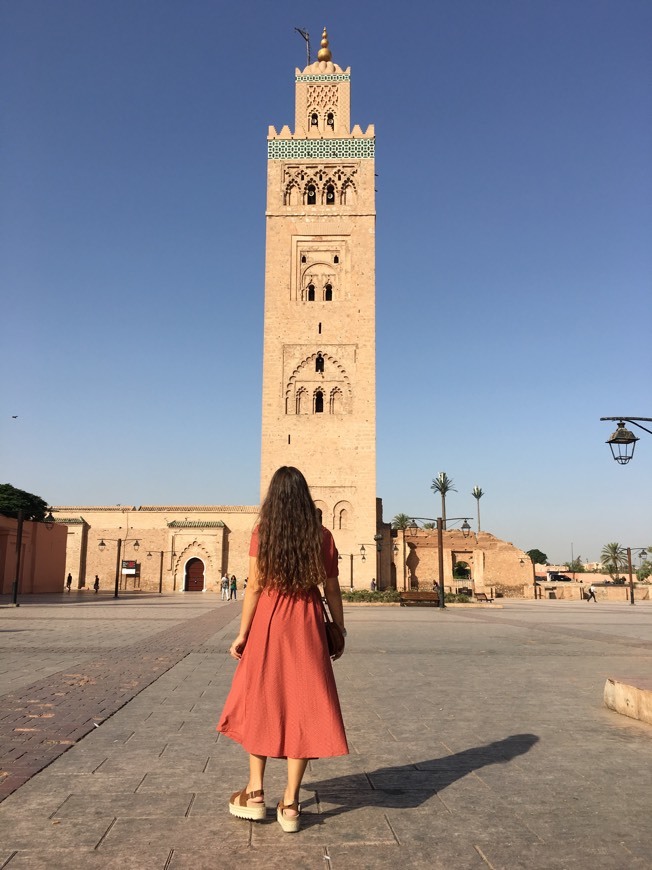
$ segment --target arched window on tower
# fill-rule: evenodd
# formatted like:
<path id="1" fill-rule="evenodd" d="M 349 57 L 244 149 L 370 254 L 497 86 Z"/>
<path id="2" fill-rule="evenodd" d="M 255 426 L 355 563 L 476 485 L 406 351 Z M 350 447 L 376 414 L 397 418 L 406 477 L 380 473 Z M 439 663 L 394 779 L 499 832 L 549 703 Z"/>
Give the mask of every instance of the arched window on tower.
<path id="1" fill-rule="evenodd" d="M 304 264 L 308 261 L 307 260 L 306 255 L 302 255 L 301 258 L 301 263 Z"/>
<path id="2" fill-rule="evenodd" d="M 314 395 L 314 413 L 323 413 L 324 407 L 324 395 L 321 390 L 317 390 Z"/>
<path id="3" fill-rule="evenodd" d="M 318 373 L 324 373 L 324 359 L 321 353 L 319 353 L 316 358 L 315 365 L 315 371 Z"/>
<path id="4" fill-rule="evenodd" d="M 306 398 L 306 391 L 304 388 L 300 388 L 296 394 L 296 406 L 295 410 L 297 415 L 305 412 L 306 410 L 305 406 Z"/>
<path id="5" fill-rule="evenodd" d="M 326 204 L 331 205 L 335 204 L 335 188 L 333 184 L 328 184 L 326 188 Z"/>
<path id="6" fill-rule="evenodd" d="M 306 191 L 306 203 L 309 205 L 316 205 L 316 199 L 317 195 L 316 188 L 314 184 L 308 184 Z"/>
<path id="7" fill-rule="evenodd" d="M 337 414 L 342 413 L 343 403 L 343 398 L 341 390 L 336 387 L 331 391 L 329 399 L 329 412 L 332 414 Z"/>
<path id="8" fill-rule="evenodd" d="M 339 256 L 335 254 L 333 260 L 334 264 L 339 264 Z"/>
<path id="9" fill-rule="evenodd" d="M 333 297 L 332 292 L 332 286 L 329 282 L 325 285 L 324 292 L 324 301 L 331 302 Z"/>
<path id="10" fill-rule="evenodd" d="M 307 292 L 307 301 L 311 302 L 316 300 L 315 299 L 315 287 L 312 283 L 308 285 Z"/>
<path id="11" fill-rule="evenodd" d="M 346 508 L 342 508 L 339 512 L 338 517 L 338 527 L 340 530 L 344 530 L 348 528 L 348 512 Z"/>
<path id="12" fill-rule="evenodd" d="M 334 129 L 334 115 L 332 112 L 328 112 L 326 118 L 326 124 L 330 129 Z"/>
<path id="13" fill-rule="evenodd" d="M 313 127 L 318 127 L 318 114 L 315 112 L 313 112 L 310 117 L 310 126 Z"/>

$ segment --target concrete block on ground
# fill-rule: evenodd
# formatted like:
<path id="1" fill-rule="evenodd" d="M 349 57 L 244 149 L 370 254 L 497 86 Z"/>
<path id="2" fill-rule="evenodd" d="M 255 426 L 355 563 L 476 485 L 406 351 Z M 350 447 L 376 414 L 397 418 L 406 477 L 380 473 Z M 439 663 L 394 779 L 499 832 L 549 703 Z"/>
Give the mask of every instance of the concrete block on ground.
<path id="1" fill-rule="evenodd" d="M 605 684 L 604 693 L 604 701 L 607 707 L 623 715 L 652 725 L 652 679 L 639 677 L 629 678 L 608 678 Z"/>

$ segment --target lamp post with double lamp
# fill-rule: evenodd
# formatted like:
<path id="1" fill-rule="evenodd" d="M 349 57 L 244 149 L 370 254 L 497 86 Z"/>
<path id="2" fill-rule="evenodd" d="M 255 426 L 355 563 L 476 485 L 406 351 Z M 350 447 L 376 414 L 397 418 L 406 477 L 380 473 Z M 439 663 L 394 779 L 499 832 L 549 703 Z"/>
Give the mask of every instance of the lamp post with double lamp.
<path id="1" fill-rule="evenodd" d="M 652 430 L 641 425 L 641 422 L 652 422 L 652 418 L 643 418 L 625 417 L 621 416 L 619 417 L 603 417 L 599 419 L 602 421 L 615 421 L 618 423 L 616 431 L 612 434 L 606 442 L 610 447 L 614 460 L 620 464 L 625 465 L 632 459 L 637 441 L 640 440 L 637 436 L 625 427 L 625 422 L 638 427 L 649 434 L 652 434 Z"/>
<path id="2" fill-rule="evenodd" d="M 138 539 L 125 539 L 120 538 L 116 539 L 106 539 L 106 541 L 117 543 L 117 551 L 115 577 L 114 598 L 119 599 L 119 583 L 121 563 L 122 547 L 123 544 L 133 543 L 133 550 L 138 551 L 140 544 Z M 106 544 L 105 539 L 101 539 L 98 545 L 99 551 L 104 552 L 106 548 Z"/>
<path id="3" fill-rule="evenodd" d="M 160 595 L 162 593 L 163 577 L 163 565 L 164 555 L 168 554 L 174 557 L 177 555 L 175 551 L 159 551 L 160 556 L 159 571 L 159 587 L 158 591 Z M 147 552 L 147 559 L 150 560 L 154 557 L 151 551 Z"/>
<path id="4" fill-rule="evenodd" d="M 419 528 L 418 522 L 426 522 L 435 523 L 437 532 L 438 542 L 438 567 L 439 609 L 445 609 L 444 580 L 443 539 L 444 522 L 442 518 L 412 517 L 409 528 L 415 530 Z M 464 538 L 468 538 L 471 531 L 471 527 L 468 521 L 471 517 L 465 517 L 461 518 L 446 518 L 447 525 L 452 522 L 462 522 L 461 530 Z"/>
<path id="5" fill-rule="evenodd" d="M 353 568 L 353 562 L 354 558 L 359 557 L 354 554 L 346 553 L 338 553 L 338 560 L 341 561 L 346 557 L 350 560 L 350 591 L 354 591 Z"/>
<path id="6" fill-rule="evenodd" d="M 377 586 L 378 592 L 381 589 L 382 573 L 381 552 L 382 554 L 382 540 L 383 536 L 377 533 L 374 537 L 374 544 L 360 544 L 360 555 L 362 563 L 366 561 L 366 546 L 373 547 L 375 544 L 376 554 L 376 564 Z"/>
<path id="7" fill-rule="evenodd" d="M 647 547 L 634 547 L 636 548 L 626 547 L 627 558 L 629 579 L 629 585 L 630 605 L 635 605 L 635 601 L 633 577 L 632 555 L 632 551 L 638 553 L 641 560 L 647 556 Z"/>

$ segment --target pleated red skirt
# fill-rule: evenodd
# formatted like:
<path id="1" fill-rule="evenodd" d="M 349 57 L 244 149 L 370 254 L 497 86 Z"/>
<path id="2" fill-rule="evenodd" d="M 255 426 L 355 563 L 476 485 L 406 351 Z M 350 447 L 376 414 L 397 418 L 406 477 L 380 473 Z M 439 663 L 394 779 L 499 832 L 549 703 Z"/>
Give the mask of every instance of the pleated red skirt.
<path id="1" fill-rule="evenodd" d="M 261 593 L 243 655 L 237 666 L 230 691 L 216 729 L 239 743 L 248 753 L 277 758 L 321 758 L 348 754 L 348 748 L 331 661 L 328 654 L 319 589 L 315 588 L 306 598 L 293 598 L 265 588 Z"/>

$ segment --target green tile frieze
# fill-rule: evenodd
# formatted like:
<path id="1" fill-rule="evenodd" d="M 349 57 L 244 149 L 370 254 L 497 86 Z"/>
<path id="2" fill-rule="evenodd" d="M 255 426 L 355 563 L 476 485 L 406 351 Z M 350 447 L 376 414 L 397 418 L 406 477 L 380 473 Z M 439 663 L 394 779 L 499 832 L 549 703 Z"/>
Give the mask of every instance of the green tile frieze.
<path id="1" fill-rule="evenodd" d="M 375 155 L 375 139 L 369 139 L 276 139 L 268 141 L 268 160 L 307 159 L 313 158 L 322 159 L 372 159 Z"/>

